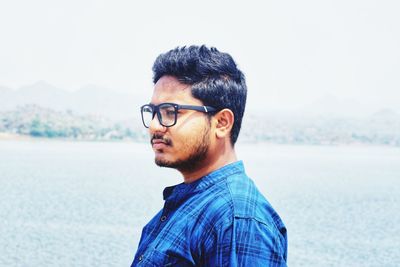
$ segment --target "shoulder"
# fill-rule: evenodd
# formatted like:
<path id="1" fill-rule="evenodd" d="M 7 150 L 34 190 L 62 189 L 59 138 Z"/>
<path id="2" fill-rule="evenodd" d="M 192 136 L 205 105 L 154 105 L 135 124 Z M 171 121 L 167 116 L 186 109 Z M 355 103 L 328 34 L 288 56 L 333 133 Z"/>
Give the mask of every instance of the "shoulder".
<path id="1" fill-rule="evenodd" d="M 264 260 L 283 259 L 287 259 L 287 230 L 281 218 L 268 201 L 258 189 L 252 180 L 245 174 L 245 173 L 229 176 L 226 181 L 226 185 L 229 191 L 233 215 L 232 227 L 230 227 L 232 234 L 231 238 L 235 244 L 231 244 L 236 248 L 238 258 L 242 258 L 244 266 L 252 264 L 245 264 L 248 259 L 248 253 L 258 255 Z"/>
<path id="2" fill-rule="evenodd" d="M 277 213 L 273 208 L 269 202 L 259 190 L 251 179 L 244 173 L 241 174 L 233 175 L 227 178 L 227 186 L 229 190 L 234 211 L 235 218 L 249 219 L 253 219 L 261 223 L 268 224 L 277 224 L 278 228 L 282 226 L 281 224 L 283 224 L 281 219 Z"/>
<path id="3" fill-rule="evenodd" d="M 244 172 L 240 174 L 233 175 L 227 178 L 226 183 L 234 209 L 234 214 L 236 218 L 253 218 L 260 221 L 270 220 L 273 210 L 270 204 L 258 189 L 254 183 Z"/>
<path id="4" fill-rule="evenodd" d="M 225 261 L 229 262 L 232 260 L 236 262 L 241 266 L 258 266 L 258 263 L 267 263 L 265 262 L 277 263 L 276 266 L 281 266 L 280 263 L 285 262 L 287 257 L 287 242 L 286 229 L 278 215 L 264 197 L 258 190 L 251 179 L 244 174 L 237 174 L 230 176 L 218 185 L 220 188 L 214 199 L 210 203 L 204 218 L 212 218 L 212 220 L 208 220 L 207 226 L 201 229 L 206 230 L 199 234 L 203 237 L 200 240 L 201 248 L 197 247 L 199 254 L 203 254 L 203 257 L 221 263 Z M 208 217 L 211 213 L 212 217 Z"/>
<path id="5" fill-rule="evenodd" d="M 198 216 L 202 217 L 205 221 L 209 221 L 210 225 L 219 226 L 222 224 L 232 223 L 238 219 L 252 219 L 259 223 L 277 227 L 278 228 L 283 227 L 283 223 L 279 216 L 267 200 L 258 189 L 254 183 L 244 172 L 240 172 L 228 176 L 217 183 L 210 187 L 197 198 L 196 205 L 200 213 Z"/>

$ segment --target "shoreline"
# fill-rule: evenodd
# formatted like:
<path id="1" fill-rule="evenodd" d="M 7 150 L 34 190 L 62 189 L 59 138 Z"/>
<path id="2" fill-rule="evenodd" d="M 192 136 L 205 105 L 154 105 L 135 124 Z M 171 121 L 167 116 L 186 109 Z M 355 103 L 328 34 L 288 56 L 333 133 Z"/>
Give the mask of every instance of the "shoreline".
<path id="1" fill-rule="evenodd" d="M 126 140 L 112 140 L 102 139 L 104 140 L 98 139 L 99 140 L 91 139 L 84 139 L 62 138 L 58 138 L 36 137 L 28 135 L 15 134 L 9 133 L 0 132 L 0 141 L 21 141 L 42 142 L 93 142 L 111 142 L 122 143 L 126 142 L 139 143 L 144 143 L 144 142 L 125 139 Z"/>
<path id="2" fill-rule="evenodd" d="M 27 140 L 31 140 L 35 138 L 34 137 L 26 135 L 14 134 L 10 133 L 0 132 L 0 141 L 3 140 L 7 140 L 18 141 L 23 140 L 23 141 Z"/>
<path id="3" fill-rule="evenodd" d="M 145 144 L 149 142 L 144 140 L 142 141 L 125 139 L 119 140 L 97 139 L 99 140 L 89 139 L 83 139 L 61 138 L 56 138 L 36 137 L 28 135 L 15 134 L 11 133 L 0 132 L 0 141 L 13 141 L 46 142 L 75 142 L 102 143 L 100 142 L 109 143 L 132 143 Z M 265 141 L 260 140 L 256 141 L 243 140 L 243 141 L 238 140 L 238 145 L 243 144 L 265 144 L 270 145 L 293 146 L 299 146 L 332 147 L 380 147 L 395 148 L 399 148 L 400 146 L 393 145 L 387 144 L 360 143 L 356 142 L 352 143 L 331 143 L 333 144 L 325 143 L 321 144 L 305 143 L 281 143 Z"/>

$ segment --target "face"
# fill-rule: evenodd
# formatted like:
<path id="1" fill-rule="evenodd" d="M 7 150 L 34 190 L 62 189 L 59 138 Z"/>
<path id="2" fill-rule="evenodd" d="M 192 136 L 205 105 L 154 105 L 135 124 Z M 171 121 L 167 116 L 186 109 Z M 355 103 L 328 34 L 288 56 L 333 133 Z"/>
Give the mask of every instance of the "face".
<path id="1" fill-rule="evenodd" d="M 175 168 L 181 171 L 190 171 L 194 169 L 204 161 L 207 156 L 210 144 L 210 122 L 205 113 L 192 110 L 179 110 L 176 124 L 171 127 L 165 127 L 160 124 L 156 114 L 150 125 L 149 130 L 152 147 L 155 153 L 155 162 L 158 166 Z M 151 103 L 156 105 L 167 102 L 185 105 L 204 105 L 201 101 L 192 96 L 190 86 L 180 83 L 176 78 L 169 76 L 162 76 L 155 85 Z"/>

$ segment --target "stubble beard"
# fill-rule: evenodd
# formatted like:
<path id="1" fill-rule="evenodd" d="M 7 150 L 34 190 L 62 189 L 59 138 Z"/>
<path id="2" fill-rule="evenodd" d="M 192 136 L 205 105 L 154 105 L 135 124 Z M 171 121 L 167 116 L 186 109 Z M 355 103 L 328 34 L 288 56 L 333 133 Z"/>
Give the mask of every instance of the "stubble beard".
<path id="1" fill-rule="evenodd" d="M 157 166 L 163 167 L 172 168 L 176 169 L 180 171 L 189 171 L 194 170 L 198 166 L 206 159 L 209 148 L 210 142 L 208 138 L 210 130 L 208 126 L 203 132 L 201 140 L 197 142 L 193 142 L 194 144 L 188 157 L 184 159 L 179 159 L 175 161 L 169 161 L 161 159 L 155 158 L 155 162 Z"/>

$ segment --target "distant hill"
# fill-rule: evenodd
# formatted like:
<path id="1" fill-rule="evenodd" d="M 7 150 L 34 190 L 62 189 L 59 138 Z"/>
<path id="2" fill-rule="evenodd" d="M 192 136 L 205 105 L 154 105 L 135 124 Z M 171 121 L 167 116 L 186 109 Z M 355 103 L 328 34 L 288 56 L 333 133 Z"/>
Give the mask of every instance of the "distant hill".
<path id="1" fill-rule="evenodd" d="M 37 105 L 25 105 L 11 111 L 0 111 L 0 133 L 15 134 L 25 136 L 52 138 L 63 138 L 79 140 L 123 140 L 127 139 L 139 141 L 144 139 L 147 135 L 140 123 L 133 120 L 116 122 L 100 116 L 88 115 L 79 115 L 71 111 L 58 111 L 48 108 L 44 108 Z"/>
<path id="2" fill-rule="evenodd" d="M 0 86 L 0 132 L 47 137 L 57 137 L 83 139 L 129 139 L 142 140 L 147 134 L 142 124 L 139 111 L 139 106 L 146 101 L 134 95 L 118 93 L 110 89 L 92 85 L 85 86 L 74 92 L 70 92 L 56 87 L 44 81 L 40 81 L 31 85 L 22 87 L 16 90 Z M 358 107 L 358 103 L 351 100 L 343 102 L 331 96 L 327 96 L 311 104 L 305 109 L 294 112 L 271 112 L 267 110 L 255 112 L 248 109 L 245 114 L 240 139 L 244 141 L 265 141 L 279 143 L 336 144 L 358 143 L 381 144 L 400 146 L 400 115 L 397 111 L 390 109 L 382 109 L 372 113 L 366 113 L 359 107 L 359 116 L 350 110 Z M 317 112 L 325 107 L 325 113 Z"/>
<path id="3" fill-rule="evenodd" d="M 391 109 L 382 109 L 372 114 L 371 119 L 377 120 L 394 121 L 398 121 L 400 118 L 400 114 Z"/>
<path id="4" fill-rule="evenodd" d="M 100 87 L 93 85 L 88 85 L 83 87 L 77 91 L 71 92 L 58 88 L 44 81 L 39 82 L 13 90 L 6 87 L 0 87 L 0 111 L 5 111 L 14 109 L 18 106 L 31 105 L 37 105 L 43 107 L 50 108 L 59 111 L 72 110 L 80 114 L 101 115 L 113 119 L 124 119 L 139 116 L 139 107 L 143 103 L 143 99 L 137 99 L 134 95 L 118 93 L 114 92 L 110 89 Z"/>
<path id="5" fill-rule="evenodd" d="M 244 119 L 239 139 L 243 142 L 265 142 L 289 144 L 337 145 L 342 144 L 366 144 L 400 146 L 400 117 L 395 112 L 388 110 L 383 110 L 365 119 L 330 117 L 303 118 L 286 116 L 266 116 L 258 114 L 254 115 L 247 114 Z M 122 121 L 111 120 L 97 115 L 80 115 L 70 110 L 64 111 L 59 111 L 34 105 L 25 105 L 10 111 L 0 111 L 0 133 L 49 138 L 65 138 L 77 140 L 131 140 L 148 142 L 148 133 L 138 118 Z"/>
<path id="6" fill-rule="evenodd" d="M 266 141 L 275 143 L 296 144 L 332 145 L 347 144 L 370 144 L 381 145 L 400 146 L 400 115 L 391 110 L 383 110 L 365 118 L 353 118 L 336 116 L 326 116 L 302 117 L 297 115 L 291 116 L 265 116 L 248 114 L 244 119 L 239 139 L 251 142 L 258 141 Z"/>
<path id="7" fill-rule="evenodd" d="M 344 99 L 340 99 L 330 94 L 326 94 L 307 105 L 302 108 L 298 109 L 296 113 L 304 114 L 306 116 L 313 116 L 322 114 L 328 116 L 337 116 L 355 118 L 365 118 L 376 112 L 376 109 L 368 105 L 357 99 L 351 98 Z"/>
<path id="8" fill-rule="evenodd" d="M 33 84 L 21 87 L 15 90 L 0 85 L 0 111 L 14 110 L 17 106 L 32 105 L 37 105 L 46 108 L 50 108 L 57 111 L 71 110 L 82 115 L 100 115 L 112 119 L 121 120 L 125 119 L 140 118 L 139 107 L 149 99 L 137 95 L 117 92 L 111 88 L 106 88 L 95 85 L 85 85 L 76 91 L 72 92 L 59 88 L 44 81 L 39 81 Z M 366 118 L 377 111 L 367 107 L 357 100 L 351 99 L 339 99 L 332 95 L 326 95 L 301 108 L 294 110 L 273 111 L 267 107 L 255 108 L 249 104 L 246 108 L 247 112 L 251 115 L 258 114 L 263 115 L 284 116 L 292 116 L 308 118 L 323 116 L 330 117 Z M 393 116 L 386 112 L 383 116 Z M 400 109 L 391 111 L 397 113 Z M 146 91 L 141 93 L 146 96 Z"/>

